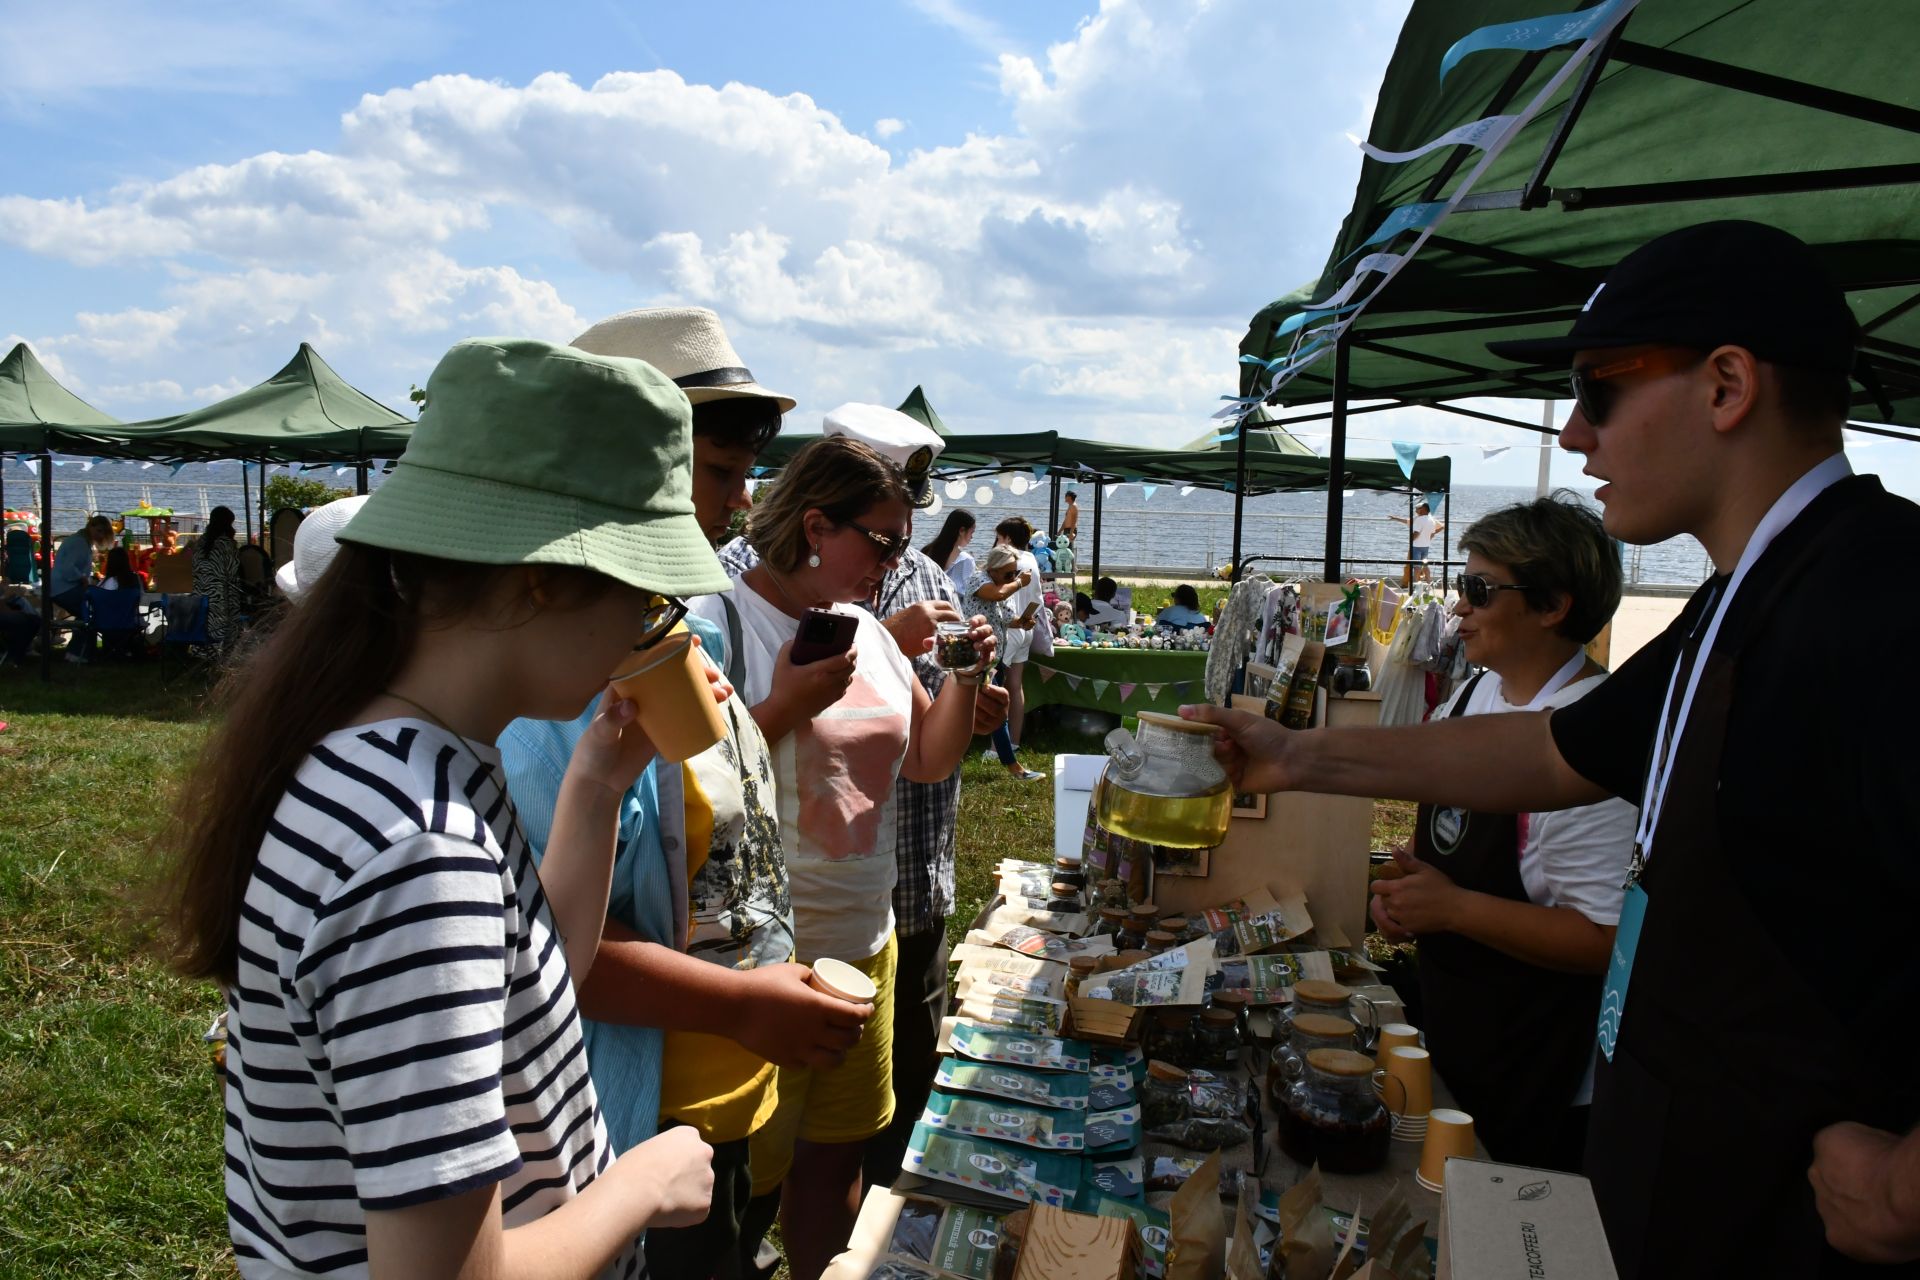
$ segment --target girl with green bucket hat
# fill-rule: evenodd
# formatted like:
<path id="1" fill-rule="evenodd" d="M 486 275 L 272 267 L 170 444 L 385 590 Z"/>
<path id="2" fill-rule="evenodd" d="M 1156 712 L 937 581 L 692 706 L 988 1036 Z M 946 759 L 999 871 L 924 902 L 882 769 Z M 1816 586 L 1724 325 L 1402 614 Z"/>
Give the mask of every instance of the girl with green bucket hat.
<path id="1" fill-rule="evenodd" d="M 227 990 L 226 1186 L 236 1259 L 243 1275 L 537 1274 L 556 1276 L 640 1275 L 637 1239 L 649 1225 L 690 1225 L 708 1212 L 711 1153 L 694 1130 L 680 1127 L 613 1158 L 589 1072 L 574 992 L 601 939 L 619 799 L 653 755 L 629 700 L 609 695 L 571 757 L 543 862 L 537 871 L 504 783 L 494 739 L 513 718 L 569 719 L 582 711 L 622 660 L 666 634 L 684 609 L 677 597 L 727 588 L 691 504 L 687 398 L 651 365 L 523 340 L 473 340 L 453 347 L 428 381 L 428 405 L 397 468 L 339 535 L 339 554 L 267 642 L 224 683 L 225 712 L 178 803 L 173 906 L 181 971 L 218 980 Z"/>

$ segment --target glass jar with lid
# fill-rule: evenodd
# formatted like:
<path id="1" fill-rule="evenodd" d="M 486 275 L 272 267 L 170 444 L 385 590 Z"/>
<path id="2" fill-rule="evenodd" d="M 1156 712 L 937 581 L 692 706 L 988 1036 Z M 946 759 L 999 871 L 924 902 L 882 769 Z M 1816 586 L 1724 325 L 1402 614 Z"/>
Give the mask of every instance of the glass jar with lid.
<path id="1" fill-rule="evenodd" d="M 1101 909 L 1116 908 L 1124 913 L 1130 906 L 1130 897 L 1125 880 L 1110 877 L 1099 882 L 1096 888 L 1096 901 Z"/>
<path id="2" fill-rule="evenodd" d="M 1069 884 L 1075 891 L 1084 890 L 1087 884 L 1087 877 L 1078 858 L 1057 857 L 1054 864 L 1053 881 Z"/>
<path id="3" fill-rule="evenodd" d="M 1121 945 L 1119 940 L 1125 929 L 1127 921 L 1126 911 L 1116 907 L 1102 907 L 1099 913 L 1099 925 L 1096 931 L 1097 935 L 1114 938 L 1116 947 Z"/>
<path id="4" fill-rule="evenodd" d="M 1188 1072 L 1176 1065 L 1162 1060 L 1149 1060 L 1146 1077 L 1139 1090 L 1143 1121 L 1148 1130 L 1179 1123 L 1187 1119 L 1190 1113 Z"/>
<path id="5" fill-rule="evenodd" d="M 1320 1048 L 1355 1050 L 1357 1029 L 1351 1020 L 1322 1013 L 1299 1013 L 1294 1017 L 1287 1039 L 1277 1045 L 1269 1061 L 1269 1093 L 1278 1102 L 1279 1088 L 1299 1079 L 1306 1053 Z"/>
<path id="6" fill-rule="evenodd" d="M 1081 982 L 1095 974 L 1099 962 L 1097 957 L 1087 956 L 1074 956 L 1069 962 L 1071 984 L 1076 991 Z"/>
<path id="7" fill-rule="evenodd" d="M 1243 1043 L 1250 1041 L 1250 1007 L 1249 992 L 1235 988 L 1225 988 L 1216 991 L 1210 996 L 1214 1007 L 1230 1010 L 1234 1015 L 1236 1024 Z"/>
<path id="8" fill-rule="evenodd" d="M 1185 1008 L 1159 1008 L 1151 1011 L 1143 1036 L 1145 1052 L 1148 1058 L 1183 1068 L 1195 1065 L 1195 1055 L 1192 1031 L 1192 1010 Z"/>
<path id="9" fill-rule="evenodd" d="M 1202 1009 L 1193 1020 L 1194 1065 L 1213 1071 L 1231 1071 L 1239 1064 L 1242 1039 L 1233 1009 L 1215 1006 Z"/>
<path id="10" fill-rule="evenodd" d="M 1163 929 L 1155 929 L 1147 932 L 1145 936 L 1145 950 L 1155 954 L 1165 951 L 1174 946 L 1176 939 L 1175 935 Z"/>
<path id="11" fill-rule="evenodd" d="M 1050 885 L 1050 896 L 1048 900 L 1048 910 L 1057 913 L 1078 913 L 1085 908 L 1078 888 L 1067 882 L 1056 880 Z"/>
<path id="12" fill-rule="evenodd" d="M 1292 988 L 1290 1002 L 1276 1011 L 1275 1032 L 1276 1040 L 1284 1044 L 1289 1038 L 1292 1018 L 1303 1013 L 1317 1013 L 1343 1018 L 1350 1018 L 1349 1008 L 1352 994 L 1350 989 L 1338 983 L 1313 979 L 1298 981 Z"/>
<path id="13" fill-rule="evenodd" d="M 1373 1061 L 1365 1055 L 1349 1049 L 1316 1048 L 1306 1055 L 1301 1076 L 1288 1086 L 1276 1106 L 1279 1143 L 1286 1154 L 1305 1167 L 1316 1163 L 1327 1173 L 1356 1174 L 1374 1171 L 1386 1163 L 1392 1126 L 1386 1107 L 1372 1089 Z"/>
<path id="14" fill-rule="evenodd" d="M 1177 944 L 1192 939 L 1195 935 L 1186 916 L 1169 916 L 1161 919 L 1158 923 L 1160 929 L 1173 935 Z"/>

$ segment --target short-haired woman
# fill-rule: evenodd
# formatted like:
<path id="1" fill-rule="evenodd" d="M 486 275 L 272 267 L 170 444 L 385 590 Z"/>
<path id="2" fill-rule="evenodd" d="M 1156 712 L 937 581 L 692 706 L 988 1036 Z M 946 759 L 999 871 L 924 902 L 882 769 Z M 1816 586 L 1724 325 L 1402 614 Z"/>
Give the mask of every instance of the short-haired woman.
<path id="1" fill-rule="evenodd" d="M 750 1161 L 757 1200 L 782 1186 L 782 1234 L 793 1274 L 803 1280 L 816 1277 L 851 1234 L 859 1199 L 864 1144 L 892 1119 L 891 1045 L 896 955 L 891 897 L 896 877 L 894 783 L 897 776 L 931 784 L 951 776 L 971 742 L 979 674 L 959 674 L 930 699 L 890 632 L 855 602 L 869 598 L 911 542 L 912 499 L 902 469 L 875 450 L 843 435 L 805 445 L 750 513 L 746 536 L 761 561 L 738 578 L 732 596 L 738 615 L 746 697 L 773 751 L 780 832 L 788 863 L 798 961 L 834 958 L 855 965 L 875 983 L 874 1015 L 843 1064 L 828 1071 L 781 1067 L 775 1115 L 752 1134 Z M 813 610 L 836 614 L 853 633 L 853 644 L 843 652 L 797 665 L 790 656 L 804 616 Z M 995 647 L 989 626 L 975 618 L 973 641 L 991 670 Z M 693 604 L 695 611 L 725 627 L 724 605 L 711 595 Z"/>
<path id="2" fill-rule="evenodd" d="M 1418 939 L 1422 1024 L 1435 1062 L 1495 1160 L 1577 1171 L 1584 1142 L 1601 984 L 1619 917 L 1637 810 L 1616 799 L 1555 813 L 1497 814 L 1429 804 L 1419 807 L 1412 854 L 1399 855 L 1400 876 L 1374 882 L 1371 914 L 1381 931 L 1394 940 Z M 1459 716 L 1554 708 L 1577 701 L 1607 677 L 1584 649 L 1609 621 L 1621 597 L 1619 558 L 1596 513 L 1566 494 L 1494 511 L 1474 524 L 1461 541 L 1467 555 L 1456 611 L 1468 661 L 1483 668 L 1438 715 Z"/>

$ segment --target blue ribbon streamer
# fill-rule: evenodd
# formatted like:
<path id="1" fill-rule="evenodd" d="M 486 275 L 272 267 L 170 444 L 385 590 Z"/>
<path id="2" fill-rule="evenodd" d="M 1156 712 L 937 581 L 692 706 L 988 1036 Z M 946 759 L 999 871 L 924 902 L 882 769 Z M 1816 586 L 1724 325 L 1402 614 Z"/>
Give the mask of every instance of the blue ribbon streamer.
<path id="1" fill-rule="evenodd" d="M 1458 63 L 1473 53 L 1499 48 L 1534 51 L 1584 41 L 1603 28 L 1626 0 L 1607 0 L 1596 7 L 1576 12 L 1547 15 L 1519 22 L 1491 25 L 1475 30 L 1454 43 L 1441 59 L 1440 78 L 1442 82 Z"/>

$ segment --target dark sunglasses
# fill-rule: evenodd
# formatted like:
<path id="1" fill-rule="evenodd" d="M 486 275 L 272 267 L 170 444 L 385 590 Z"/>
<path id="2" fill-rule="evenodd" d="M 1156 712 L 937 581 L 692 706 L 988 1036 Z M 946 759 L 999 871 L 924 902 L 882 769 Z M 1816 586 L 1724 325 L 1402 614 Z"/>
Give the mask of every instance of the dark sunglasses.
<path id="1" fill-rule="evenodd" d="M 1608 384 L 1631 373 L 1642 372 L 1659 375 L 1676 372 L 1699 363 L 1703 357 L 1702 353 L 1689 349 L 1668 347 L 1654 349 L 1632 357 L 1572 369 L 1570 376 L 1571 392 L 1582 414 L 1592 426 L 1602 425 L 1615 403 L 1620 388 Z"/>
<path id="2" fill-rule="evenodd" d="M 1491 605 L 1497 591 L 1527 591 L 1529 587 L 1523 584 L 1503 584 L 1493 582 L 1482 574 L 1462 574 L 1459 578 L 1463 597 L 1469 605 L 1475 608 L 1485 608 Z"/>
<path id="3" fill-rule="evenodd" d="M 848 520 L 847 526 L 864 535 L 875 547 L 879 553 L 879 558 L 883 562 L 899 557 L 910 544 L 912 535 L 911 528 L 901 534 L 889 534 L 869 529 L 854 521 Z"/>
<path id="4" fill-rule="evenodd" d="M 687 613 L 687 604 L 676 597 L 654 594 L 642 621 L 641 635 L 632 647 L 636 652 L 649 648 L 664 638 Z"/>

